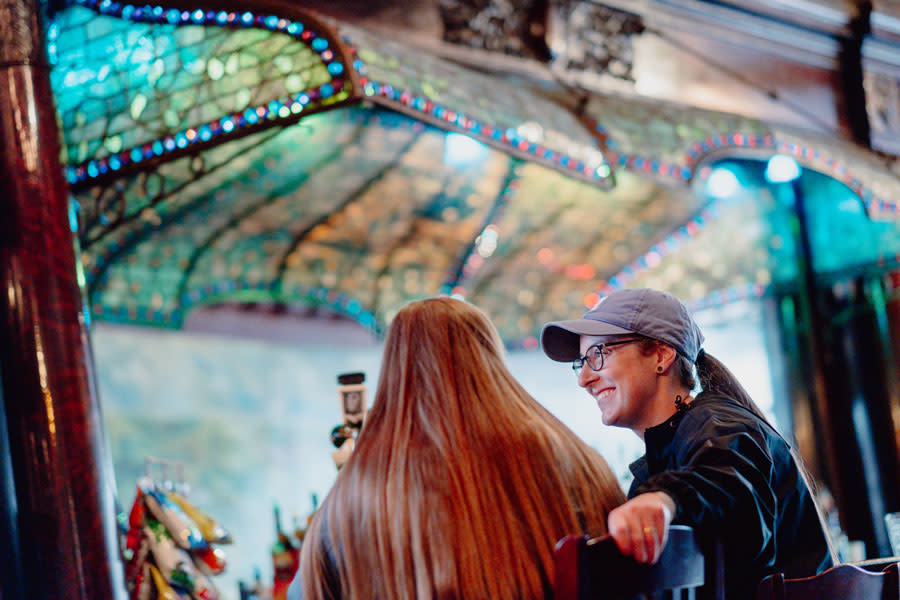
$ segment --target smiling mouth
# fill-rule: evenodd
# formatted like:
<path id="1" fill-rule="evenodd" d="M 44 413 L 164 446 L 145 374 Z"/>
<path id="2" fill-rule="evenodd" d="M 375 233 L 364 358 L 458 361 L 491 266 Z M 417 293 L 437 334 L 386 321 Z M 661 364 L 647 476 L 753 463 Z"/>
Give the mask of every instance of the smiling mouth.
<path id="1" fill-rule="evenodd" d="M 599 401 L 603 400 L 609 397 L 613 392 L 615 388 L 605 388 L 594 394 L 595 400 Z"/>

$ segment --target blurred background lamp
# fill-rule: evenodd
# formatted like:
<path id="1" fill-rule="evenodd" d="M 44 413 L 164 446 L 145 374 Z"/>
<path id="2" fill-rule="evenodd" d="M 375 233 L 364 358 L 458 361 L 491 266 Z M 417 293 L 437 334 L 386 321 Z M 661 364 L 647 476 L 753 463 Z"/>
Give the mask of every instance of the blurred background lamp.
<path id="1" fill-rule="evenodd" d="M 444 162 L 449 166 L 455 166 L 460 167 L 484 160 L 487 156 L 487 147 L 481 143 L 465 135 L 456 133 L 448 133 L 445 137 L 445 141 Z"/>
<path id="2" fill-rule="evenodd" d="M 737 176 L 729 169 L 723 167 L 719 167 L 712 170 L 706 184 L 708 194 L 713 197 L 719 199 L 725 199 L 735 194 L 740 186 Z"/>
<path id="3" fill-rule="evenodd" d="M 765 176 L 766 180 L 770 183 L 786 183 L 797 179 L 800 175 L 801 169 L 798 163 L 792 158 L 788 156 L 780 154 L 776 154 L 771 157 L 766 165 Z"/>

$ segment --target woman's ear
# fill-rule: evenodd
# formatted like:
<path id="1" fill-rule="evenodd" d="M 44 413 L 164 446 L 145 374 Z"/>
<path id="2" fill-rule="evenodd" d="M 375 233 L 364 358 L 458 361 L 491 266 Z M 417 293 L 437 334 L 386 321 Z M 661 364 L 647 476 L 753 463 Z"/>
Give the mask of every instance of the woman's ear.
<path id="1" fill-rule="evenodd" d="M 677 354 L 673 347 L 663 343 L 658 343 L 656 349 L 656 355 L 657 365 L 663 368 L 658 372 L 665 372 L 677 358 Z"/>

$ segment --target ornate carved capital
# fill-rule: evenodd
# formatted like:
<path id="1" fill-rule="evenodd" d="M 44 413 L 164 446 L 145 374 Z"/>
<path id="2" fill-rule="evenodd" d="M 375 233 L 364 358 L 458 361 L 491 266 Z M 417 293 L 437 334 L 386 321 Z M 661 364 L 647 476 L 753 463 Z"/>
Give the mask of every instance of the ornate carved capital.
<path id="1" fill-rule="evenodd" d="M 632 36 L 641 34 L 645 28 L 640 15 L 604 5 L 600 3 L 568 0 L 554 0 L 552 4 L 550 46 L 554 54 L 554 66 L 559 69 L 579 73 L 607 74 L 617 78 L 632 81 L 633 57 Z"/>
<path id="2" fill-rule="evenodd" d="M 0 0 L 0 66 L 7 67 L 12 65 L 31 64 L 42 62 L 43 51 L 41 46 L 43 37 L 41 29 L 39 16 L 40 4 L 37 0 Z"/>
<path id="3" fill-rule="evenodd" d="M 900 74 L 881 73 L 870 70 L 864 73 L 864 84 L 872 147 L 878 150 L 896 155 L 900 153 L 900 107 Z"/>
<path id="4" fill-rule="evenodd" d="M 549 59 L 549 52 L 545 40 L 548 0 L 440 0 L 440 11 L 444 27 L 444 40 L 459 45 L 545 61 Z"/>

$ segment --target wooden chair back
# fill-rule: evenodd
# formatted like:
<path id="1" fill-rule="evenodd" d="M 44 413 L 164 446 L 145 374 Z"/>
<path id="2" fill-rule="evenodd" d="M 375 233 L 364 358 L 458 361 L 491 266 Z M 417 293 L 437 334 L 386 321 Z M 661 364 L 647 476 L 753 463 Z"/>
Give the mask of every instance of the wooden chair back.
<path id="1" fill-rule="evenodd" d="M 660 598 L 693 600 L 698 599 L 722 600 L 724 596 L 720 564 L 721 558 L 716 551 L 705 553 L 690 527 L 671 526 L 667 543 L 658 562 L 654 565 L 642 564 L 620 553 L 613 539 L 608 536 L 590 539 L 585 536 L 569 536 L 559 541 L 555 553 L 554 600 L 627 600 L 643 598 L 652 599 Z"/>
<path id="2" fill-rule="evenodd" d="M 817 575 L 804 578 L 786 579 L 783 573 L 775 573 L 764 578 L 760 583 L 757 590 L 756 600 L 900 600 L 900 577 L 898 577 L 898 563 L 891 563 L 882 571 L 874 572 L 852 564 L 839 564 Z"/>

